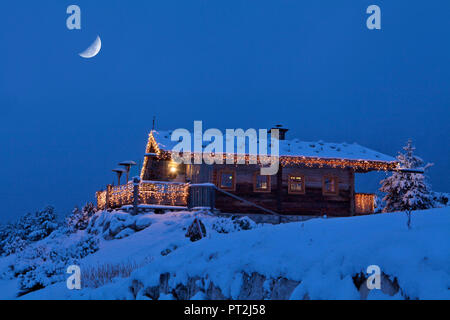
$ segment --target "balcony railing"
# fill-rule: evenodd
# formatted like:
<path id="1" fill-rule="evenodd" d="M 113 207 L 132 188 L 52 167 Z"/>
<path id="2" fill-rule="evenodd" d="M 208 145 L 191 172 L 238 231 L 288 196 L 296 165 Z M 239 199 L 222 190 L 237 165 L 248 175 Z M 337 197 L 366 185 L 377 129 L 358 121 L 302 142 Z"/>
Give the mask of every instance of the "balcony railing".
<path id="1" fill-rule="evenodd" d="M 138 199 L 137 204 L 176 206 L 187 206 L 188 188 L 189 184 L 174 182 L 152 181 L 142 181 L 137 185 L 138 189 Z M 129 184 L 117 186 L 108 186 L 106 190 L 97 192 L 96 195 L 98 209 L 113 208 L 119 208 L 125 205 L 130 205 L 134 203 L 134 184 L 130 181 Z"/>
<path id="2" fill-rule="evenodd" d="M 142 181 L 139 186 L 139 196 L 140 204 L 155 204 L 159 205 L 182 206 L 187 206 L 187 201 L 189 184 L 185 183 L 171 182 L 162 182 Z"/>
<path id="3" fill-rule="evenodd" d="M 109 203 L 110 207 L 115 208 L 120 207 L 127 204 L 131 204 L 133 201 L 133 187 L 134 187 L 132 183 L 129 183 L 125 185 L 115 186 L 111 188 L 109 198 Z"/>

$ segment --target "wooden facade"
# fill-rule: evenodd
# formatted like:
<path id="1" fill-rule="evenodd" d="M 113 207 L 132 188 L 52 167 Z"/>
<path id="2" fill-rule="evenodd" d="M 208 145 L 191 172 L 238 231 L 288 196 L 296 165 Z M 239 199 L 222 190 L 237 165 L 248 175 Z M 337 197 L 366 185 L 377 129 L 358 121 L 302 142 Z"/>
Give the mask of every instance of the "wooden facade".
<path id="1" fill-rule="evenodd" d="M 260 176 L 268 180 L 268 188 L 257 188 L 257 177 L 259 177 L 260 169 L 259 165 L 215 165 L 180 165 L 178 169 L 185 180 L 194 183 L 211 183 L 226 191 L 237 195 L 255 204 L 281 214 L 298 215 L 315 215 L 344 216 L 353 215 L 355 211 L 354 173 L 353 169 L 292 167 L 283 167 L 275 176 Z M 218 192 L 215 197 L 215 207 L 223 212 L 260 213 L 261 211 L 256 207 L 231 198 L 225 194 Z M 169 161 L 156 161 L 158 166 L 151 166 L 144 174 L 145 179 L 150 176 L 152 180 L 165 180 L 169 178 L 166 169 L 169 165 Z M 288 182 L 294 177 L 301 177 L 304 186 L 302 191 L 293 191 L 291 187 L 293 183 Z M 325 187 L 325 179 L 331 179 L 335 185 L 335 192 L 329 192 Z M 222 179 L 232 176 L 230 187 L 224 185 Z M 171 181 L 177 180 L 173 175 Z M 153 171 L 156 167 L 160 169 Z"/>
<path id="2" fill-rule="evenodd" d="M 185 186 L 182 192 L 173 199 L 167 194 L 171 189 L 167 187 L 161 189 L 162 195 L 158 195 L 157 203 L 162 204 L 170 200 L 171 205 L 203 206 L 212 206 L 224 213 L 233 213 L 256 214 L 262 211 L 277 214 L 292 215 L 335 216 L 339 217 L 374 213 L 374 194 L 359 194 L 355 192 L 355 173 L 376 170 L 389 170 L 397 165 L 395 162 L 382 161 L 354 160 L 335 158 L 324 159 L 319 157 L 309 158 L 302 156 L 280 157 L 280 165 L 277 174 L 270 176 L 260 176 L 260 164 L 252 164 L 248 161 L 243 164 L 175 164 L 171 159 L 170 150 L 162 150 L 151 132 L 149 139 L 140 178 L 146 188 L 153 188 L 155 182 L 171 183 Z M 98 200 L 118 206 L 117 199 L 110 200 L 111 191 L 106 197 L 102 192 L 97 195 Z M 144 199 L 140 193 L 140 202 L 147 204 L 156 203 L 151 198 L 159 193 L 155 193 Z M 119 203 L 126 203 L 126 197 L 121 194 Z M 216 187 L 212 190 L 203 187 L 208 185 Z"/>

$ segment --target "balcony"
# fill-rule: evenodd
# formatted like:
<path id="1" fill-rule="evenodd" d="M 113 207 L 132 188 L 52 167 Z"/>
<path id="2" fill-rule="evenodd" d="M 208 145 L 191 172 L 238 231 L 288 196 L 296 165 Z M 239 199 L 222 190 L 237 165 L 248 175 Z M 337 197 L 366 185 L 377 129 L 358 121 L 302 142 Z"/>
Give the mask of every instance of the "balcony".
<path id="1" fill-rule="evenodd" d="M 173 206 L 187 206 L 188 189 L 189 185 L 185 183 L 157 181 L 143 181 L 138 184 L 138 199 L 137 204 L 144 205 Z M 98 209 L 102 210 L 106 208 L 120 208 L 120 207 L 133 204 L 134 200 L 134 184 L 131 182 L 127 183 L 129 184 L 117 186 L 108 186 L 107 190 L 97 192 L 96 195 Z"/>

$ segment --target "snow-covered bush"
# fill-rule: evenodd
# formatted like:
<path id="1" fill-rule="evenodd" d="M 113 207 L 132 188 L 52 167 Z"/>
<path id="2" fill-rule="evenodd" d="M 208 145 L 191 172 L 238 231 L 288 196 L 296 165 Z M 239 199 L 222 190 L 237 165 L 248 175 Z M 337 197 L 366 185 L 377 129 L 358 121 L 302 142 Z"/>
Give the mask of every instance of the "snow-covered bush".
<path id="1" fill-rule="evenodd" d="M 382 186 L 379 190 L 386 193 L 386 195 L 383 199 L 386 204 L 383 212 L 401 211 L 427 209 L 433 207 L 432 191 L 426 180 L 427 178 L 424 174 L 403 172 L 394 172 L 391 176 L 381 181 Z M 404 153 L 399 152 L 397 158 L 402 168 L 409 169 L 414 169 L 421 168 L 425 170 L 431 165 L 429 164 L 423 167 L 424 161 L 419 157 L 414 154 L 415 147 L 412 146 L 412 142 L 410 139 L 404 148 Z"/>
<path id="2" fill-rule="evenodd" d="M 70 232 L 75 232 L 79 230 L 85 230 L 87 227 L 89 223 L 90 218 L 93 216 L 96 211 L 94 204 L 90 203 L 87 203 L 81 210 L 77 207 L 74 208 L 71 215 L 69 215 L 66 219 L 66 225 L 68 228 Z"/>
<path id="3" fill-rule="evenodd" d="M 433 199 L 434 202 L 436 207 L 444 207 L 450 205 L 449 201 L 450 197 L 450 194 L 446 193 L 434 192 Z"/>
<path id="4" fill-rule="evenodd" d="M 41 240 L 48 236 L 59 227 L 56 215 L 54 211 L 54 208 L 49 206 L 44 209 L 33 214 L 28 213 L 20 218 L 18 222 L 6 225 L 2 229 L 0 233 L 0 255 L 9 255 L 23 250 L 29 243 Z"/>
<path id="5" fill-rule="evenodd" d="M 153 223 L 152 214 L 138 215 L 132 215 L 125 212 L 115 211 L 111 212 L 103 211 L 99 211 L 94 214 L 90 220 L 86 229 L 87 232 L 94 235 L 101 235 L 105 240 L 120 239 L 127 237 L 150 226 Z"/>
<path id="6" fill-rule="evenodd" d="M 213 223 L 212 227 L 216 232 L 221 233 L 229 233 L 243 230 L 247 230 L 252 229 L 256 227 L 256 223 L 246 216 L 242 217 L 234 216 L 231 218 L 221 218 L 217 219 L 217 221 Z"/>
<path id="7" fill-rule="evenodd" d="M 4 255 L 8 255 L 12 254 L 16 252 L 19 252 L 25 249 L 25 248 L 29 242 L 24 240 L 18 236 L 14 238 L 12 237 L 7 240 L 9 241 L 5 241 L 5 243 L 2 249 Z"/>
<path id="8" fill-rule="evenodd" d="M 11 231 L 12 225 L 10 224 L 6 224 L 8 225 L 0 225 L 0 256 L 5 255 L 7 255 L 7 249 L 9 253 L 10 248 L 5 248 L 7 245 L 8 247 L 11 242 L 12 241 L 9 241 L 12 232 Z"/>
<path id="9" fill-rule="evenodd" d="M 202 221 L 198 218 L 195 218 L 191 225 L 189 226 L 186 235 L 185 233 L 185 237 L 189 237 L 191 242 L 197 241 L 203 238 L 207 235 L 205 226 Z"/>
<path id="10" fill-rule="evenodd" d="M 78 264 L 80 260 L 86 256 L 95 252 L 99 249 L 98 240 L 94 236 L 89 236 L 66 248 L 62 244 L 51 246 L 42 244 L 37 246 L 29 246 L 27 249 L 20 253 L 14 265 L 10 266 L 11 271 L 18 277 L 21 290 L 25 293 L 45 287 L 56 282 L 63 281 L 66 277 L 66 270 L 69 265 Z"/>
<path id="11" fill-rule="evenodd" d="M 57 221 L 57 217 L 54 211 L 54 208 L 49 206 L 43 210 L 35 213 L 28 222 L 30 223 L 25 226 L 27 231 L 28 230 L 32 231 L 28 233 L 26 238 L 31 241 L 37 241 L 42 239 L 48 236 L 48 235 L 59 227 L 59 225 Z"/>

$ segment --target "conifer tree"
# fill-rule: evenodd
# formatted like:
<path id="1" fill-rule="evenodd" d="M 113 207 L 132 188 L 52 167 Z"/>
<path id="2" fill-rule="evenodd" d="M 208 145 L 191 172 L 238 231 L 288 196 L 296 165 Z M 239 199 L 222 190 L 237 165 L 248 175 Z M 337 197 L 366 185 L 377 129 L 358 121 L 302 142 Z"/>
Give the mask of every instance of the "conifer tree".
<path id="1" fill-rule="evenodd" d="M 387 193 L 383 199 L 386 205 L 382 212 L 416 210 L 427 209 L 433 207 L 433 194 L 430 185 L 426 182 L 427 178 L 424 174 L 418 173 L 411 173 L 403 171 L 404 172 L 395 172 L 389 177 L 381 181 L 381 185 L 380 191 Z M 433 164 L 423 166 L 424 162 L 422 159 L 414 154 L 415 148 L 412 144 L 412 140 L 408 140 L 407 145 L 403 148 L 404 152 L 399 152 L 397 159 L 403 169 L 426 169 Z"/>

